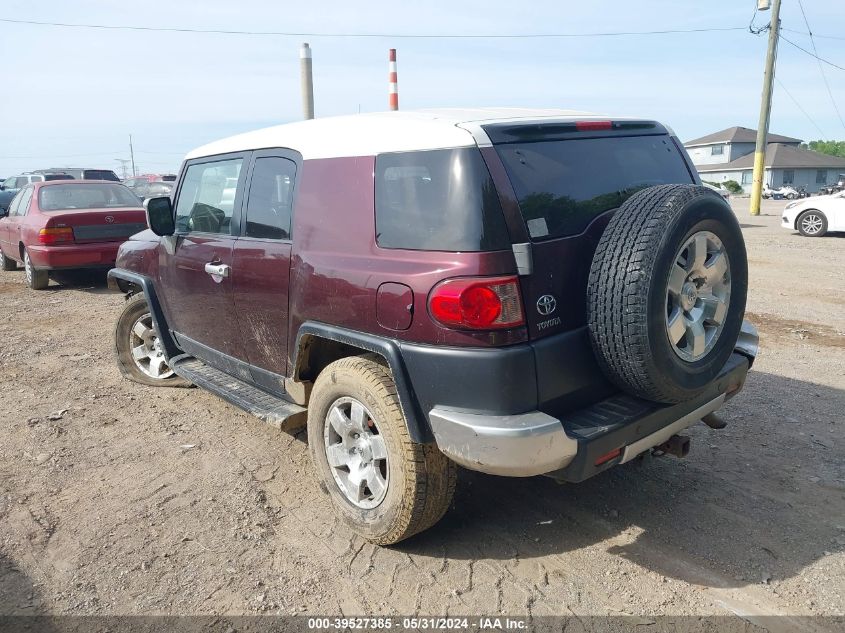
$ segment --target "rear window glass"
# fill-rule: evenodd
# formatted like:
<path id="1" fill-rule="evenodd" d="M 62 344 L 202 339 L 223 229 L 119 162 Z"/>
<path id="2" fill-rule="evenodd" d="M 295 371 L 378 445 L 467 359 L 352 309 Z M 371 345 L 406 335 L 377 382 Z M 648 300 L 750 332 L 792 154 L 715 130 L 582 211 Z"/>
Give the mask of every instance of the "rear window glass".
<path id="1" fill-rule="evenodd" d="M 539 240 L 582 233 L 594 218 L 607 211 L 617 208 L 632 195 L 641 189 L 654 185 L 676 183 L 693 183 L 692 178 L 681 155 L 668 135 L 613 137 L 506 144 L 496 146 L 511 181 L 532 239 Z"/>
<path id="2" fill-rule="evenodd" d="M 43 186 L 39 192 L 39 208 L 43 211 L 50 211 L 76 209 L 113 208 L 122 207 L 136 207 L 140 205 L 138 198 L 122 185 L 100 184 L 75 184 L 73 185 L 61 185 Z"/>
<path id="3" fill-rule="evenodd" d="M 376 159 L 375 178 L 377 243 L 380 247 L 419 250 L 454 251 L 487 251 L 510 248 L 502 210 L 491 178 L 478 150 L 471 147 L 440 150 L 381 154 Z"/>
<path id="4" fill-rule="evenodd" d="M 119 178 L 117 176 L 113 171 L 109 170 L 89 170 L 84 171 L 83 178 L 89 180 L 108 180 L 112 181 L 119 182 Z"/>

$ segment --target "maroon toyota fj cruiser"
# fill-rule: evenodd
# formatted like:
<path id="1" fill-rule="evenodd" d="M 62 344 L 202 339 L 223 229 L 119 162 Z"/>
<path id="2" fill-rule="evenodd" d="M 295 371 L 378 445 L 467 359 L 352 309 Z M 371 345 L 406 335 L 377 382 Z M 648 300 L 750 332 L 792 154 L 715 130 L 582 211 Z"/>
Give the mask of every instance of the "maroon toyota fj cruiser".
<path id="1" fill-rule="evenodd" d="M 447 111 L 390 113 L 319 119 L 270 128 L 213 143 L 187 155 L 173 197 L 147 201 L 149 229 L 123 244 L 109 280 L 129 296 L 114 333 L 119 366 L 127 378 L 149 385 L 195 384 L 285 430 L 306 426 L 316 476 L 343 520 L 364 537 L 379 544 L 394 543 L 434 525 L 447 510 L 455 487 L 456 466 L 507 476 L 545 475 L 576 483 L 651 449 L 683 455 L 689 443 L 676 434 L 699 420 L 721 426 L 713 412 L 741 388 L 757 350 L 757 332 L 743 320 L 747 286 L 746 254 L 738 222 L 722 197 L 702 186 L 675 134 L 657 122 L 562 111 Z"/>

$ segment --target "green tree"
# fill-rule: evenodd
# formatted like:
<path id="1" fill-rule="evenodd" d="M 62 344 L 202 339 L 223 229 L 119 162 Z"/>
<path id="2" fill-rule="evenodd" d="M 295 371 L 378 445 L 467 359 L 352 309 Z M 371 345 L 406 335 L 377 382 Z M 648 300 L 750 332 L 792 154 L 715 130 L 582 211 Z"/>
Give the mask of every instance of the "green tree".
<path id="1" fill-rule="evenodd" d="M 808 149 L 825 154 L 845 158 L 845 141 L 831 141 L 815 140 L 808 143 L 802 144 L 803 148 Z"/>

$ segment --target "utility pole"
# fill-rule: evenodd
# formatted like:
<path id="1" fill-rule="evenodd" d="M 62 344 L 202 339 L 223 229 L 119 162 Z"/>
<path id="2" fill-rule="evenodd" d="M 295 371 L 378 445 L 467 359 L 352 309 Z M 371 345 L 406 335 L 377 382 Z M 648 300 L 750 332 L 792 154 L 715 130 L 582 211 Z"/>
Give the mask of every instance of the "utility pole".
<path id="1" fill-rule="evenodd" d="M 312 59 L 311 50 L 308 43 L 303 43 L 300 49 L 301 90 L 302 95 L 303 119 L 314 119 L 314 114 L 313 76 L 312 74 Z"/>
<path id="2" fill-rule="evenodd" d="M 129 138 L 129 143 L 130 155 L 132 170 L 132 177 L 137 176 L 134 156 L 134 152 L 132 140 L 132 136 L 130 133 Z"/>
<path id="3" fill-rule="evenodd" d="M 755 216 L 760 214 L 761 198 L 763 184 L 766 146 L 770 115 L 774 74 L 780 24 L 779 15 L 781 0 L 773 0 L 768 42 L 768 47 L 765 66 L 763 87 L 754 158 L 752 189 L 750 204 L 750 214 Z M 760 2 L 757 8 L 765 8 L 766 3 Z"/>

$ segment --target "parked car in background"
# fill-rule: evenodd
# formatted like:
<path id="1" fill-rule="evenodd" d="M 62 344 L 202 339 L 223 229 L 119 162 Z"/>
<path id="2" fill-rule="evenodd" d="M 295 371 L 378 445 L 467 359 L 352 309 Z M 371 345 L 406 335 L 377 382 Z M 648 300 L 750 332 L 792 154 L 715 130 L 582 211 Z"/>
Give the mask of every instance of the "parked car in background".
<path id="1" fill-rule="evenodd" d="M 119 370 L 130 380 L 156 386 L 194 383 L 286 431 L 306 424 L 314 474 L 339 517 L 368 541 L 393 544 L 437 523 L 452 502 L 458 465 L 495 475 L 521 477 L 545 474 L 559 481 L 579 482 L 652 449 L 683 457 L 690 441 L 675 434 L 702 419 L 714 429 L 725 425 L 712 414 L 740 390 L 756 354 L 757 331 L 743 319 L 747 286 L 746 251 L 736 216 L 720 195 L 700 185 L 686 153 L 670 129 L 654 121 L 603 118 L 568 111 L 470 110 L 399 112 L 324 118 L 261 130 L 218 141 L 188 154 L 174 197 L 146 201 L 150 229 L 123 242 L 109 284 L 128 296 L 114 331 Z"/>
<path id="2" fill-rule="evenodd" d="M 805 237 L 820 237 L 829 232 L 845 231 L 845 190 L 831 195 L 816 196 L 787 204 L 782 215 L 782 227 L 791 230 L 796 230 Z"/>
<path id="3" fill-rule="evenodd" d="M 67 180 L 72 179 L 72 176 L 66 174 L 46 173 L 27 173 L 5 179 L 0 186 L 0 213 L 8 209 L 11 201 L 21 188 L 31 183 L 58 180 Z"/>
<path id="4" fill-rule="evenodd" d="M 128 179 L 122 183 L 126 186 L 142 200 L 147 198 L 163 196 L 168 196 L 173 189 L 174 181 L 156 180 L 157 176 L 153 177 L 142 176 Z"/>
<path id="5" fill-rule="evenodd" d="M 25 268 L 27 284 L 34 289 L 45 289 L 49 282 L 49 274 L 51 270 L 89 268 L 108 268 L 113 267 L 119 245 L 131 235 L 146 228 L 145 213 L 136 196 L 121 184 L 107 181 L 68 180 L 30 183 L 20 190 L 11 203 L 8 211 L 0 219 L 0 270 L 14 270 L 20 262 Z"/>
<path id="6" fill-rule="evenodd" d="M 133 186 L 141 182 L 156 182 L 160 181 L 167 182 L 175 182 L 178 177 L 174 174 L 141 174 L 143 175 L 134 176 L 126 179 L 122 182 L 131 188 Z"/>
<path id="7" fill-rule="evenodd" d="M 75 179 L 82 180 L 103 180 L 116 182 L 120 182 L 119 178 L 113 170 L 105 169 L 81 168 L 74 168 L 65 167 L 61 168 L 56 168 L 36 170 L 32 173 L 50 173 L 65 174 L 69 175 Z"/>
<path id="8" fill-rule="evenodd" d="M 730 192 L 726 189 L 712 185 L 709 183 L 703 182 L 702 184 L 709 189 L 714 191 L 720 195 L 725 201 L 729 201 L 730 197 Z"/>

